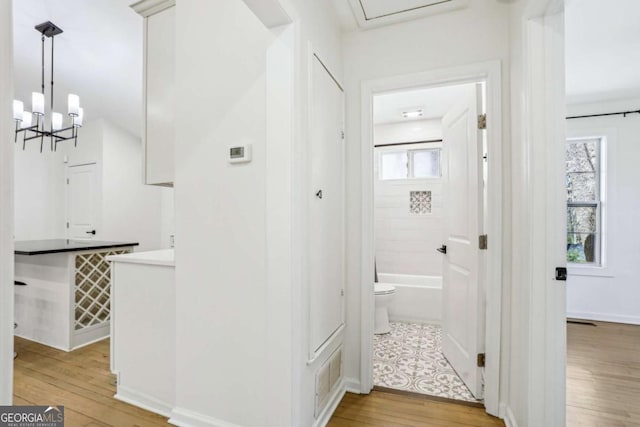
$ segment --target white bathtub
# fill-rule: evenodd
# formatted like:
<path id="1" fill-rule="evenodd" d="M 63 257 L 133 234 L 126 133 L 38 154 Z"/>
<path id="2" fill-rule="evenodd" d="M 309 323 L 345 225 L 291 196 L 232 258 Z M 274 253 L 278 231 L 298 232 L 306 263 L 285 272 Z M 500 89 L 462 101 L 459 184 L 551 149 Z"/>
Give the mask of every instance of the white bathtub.
<path id="1" fill-rule="evenodd" d="M 425 276 L 393 274 L 378 273 L 378 282 L 391 284 L 396 287 L 396 293 L 394 299 L 389 307 L 389 318 L 393 321 L 403 321 L 433 323 L 440 324 L 442 317 L 442 277 L 438 276 Z"/>

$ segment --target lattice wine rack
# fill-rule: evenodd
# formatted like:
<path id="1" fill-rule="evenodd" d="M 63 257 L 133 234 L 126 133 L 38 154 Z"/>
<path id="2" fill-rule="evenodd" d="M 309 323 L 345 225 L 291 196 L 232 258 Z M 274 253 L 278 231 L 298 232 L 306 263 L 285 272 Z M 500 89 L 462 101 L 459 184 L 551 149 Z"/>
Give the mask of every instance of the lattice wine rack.
<path id="1" fill-rule="evenodd" d="M 75 330 L 77 331 L 110 321 L 111 315 L 110 299 L 111 287 L 111 275 L 110 264 L 105 258 L 109 256 L 129 253 L 131 250 L 114 250 L 105 252 L 81 254 L 75 256 Z"/>

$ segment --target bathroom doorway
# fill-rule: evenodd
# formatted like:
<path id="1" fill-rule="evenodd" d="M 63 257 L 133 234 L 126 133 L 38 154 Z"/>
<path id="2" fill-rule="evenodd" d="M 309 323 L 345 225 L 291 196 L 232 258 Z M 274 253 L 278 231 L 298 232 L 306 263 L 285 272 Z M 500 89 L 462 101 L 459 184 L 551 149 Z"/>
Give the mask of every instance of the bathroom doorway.
<path id="1" fill-rule="evenodd" d="M 487 176 L 486 85 L 484 81 L 396 90 L 374 94 L 373 105 L 373 242 L 375 257 L 374 303 L 375 309 L 372 363 L 374 387 L 481 405 L 484 399 L 485 316 L 484 307 L 486 260 L 482 252 L 486 245 L 486 187 Z"/>
<path id="2" fill-rule="evenodd" d="M 480 82 L 483 96 L 476 97 L 475 108 L 487 115 L 478 114 L 484 127 L 486 118 L 486 130 L 482 130 L 481 144 L 474 149 L 475 154 L 467 149 L 454 153 L 454 158 L 462 152 L 469 156 L 462 163 L 477 166 L 476 174 L 469 174 L 469 168 L 457 167 L 448 171 L 447 139 L 452 139 L 444 135 L 444 126 L 442 126 L 442 150 L 440 154 L 442 196 L 447 195 L 445 185 L 451 185 L 450 176 L 473 175 L 477 182 L 471 187 L 477 197 L 473 205 L 475 213 L 463 206 L 454 216 L 457 222 L 468 219 L 466 231 L 469 253 L 476 253 L 478 265 L 474 292 L 468 294 L 473 296 L 473 308 L 468 310 L 469 304 L 456 303 L 455 297 L 459 292 L 447 292 L 447 269 L 461 257 L 455 241 L 451 251 L 441 255 L 435 250 L 451 244 L 451 236 L 442 231 L 432 253 L 442 258 L 442 284 L 440 290 L 440 324 L 434 319 L 397 319 L 397 320 L 421 320 L 419 324 L 440 327 L 441 353 L 446 354 L 444 336 L 462 337 L 463 344 L 471 342 L 464 334 L 473 334 L 473 345 L 456 345 L 457 350 L 466 350 L 466 365 L 460 365 L 455 357 L 445 358 L 459 377 L 465 379 L 465 388 L 476 388 L 474 400 L 483 399 L 470 404 L 484 405 L 486 412 L 495 416 L 499 415 L 501 342 L 505 334 L 502 327 L 502 89 L 501 65 L 498 61 L 466 65 L 363 81 L 361 104 L 362 111 L 361 133 L 362 224 L 361 245 L 362 245 L 361 271 L 361 393 L 369 393 L 374 388 L 375 295 L 374 288 L 376 270 L 375 182 L 379 177 L 375 144 L 374 104 L 379 96 L 464 85 L 477 90 Z M 449 126 L 447 132 L 454 131 L 465 138 L 472 133 L 478 135 L 478 117 L 466 114 L 466 126 Z M 405 115 L 417 121 L 438 118 L 428 116 L 427 108 L 436 104 L 430 101 L 424 104 L 421 118 L 416 108 L 413 111 L 400 107 L 403 119 Z M 441 200 L 442 218 L 450 218 L 444 211 L 447 205 L 444 198 Z M 436 208 L 435 190 L 431 194 L 432 215 Z M 469 373 L 484 381 L 474 383 L 467 378 Z M 430 285 L 410 283 L 408 287 L 430 288 Z M 414 201 L 428 204 L 428 195 Z M 449 125 L 463 124 L 464 120 L 450 120 Z M 378 266 L 377 271 L 386 279 L 390 278 Z M 479 243 L 488 243 L 486 250 L 479 250 Z M 461 320 L 452 327 L 448 320 Z M 448 267 L 442 257 L 450 258 Z M 421 142 L 440 139 L 430 137 Z M 419 107 L 418 103 L 412 103 L 410 108 Z M 411 194 L 406 197 L 410 208 Z M 452 207 L 460 204 L 454 198 Z M 391 321 L 395 320 L 392 307 Z M 419 140 L 395 142 L 420 142 Z M 445 113 L 439 113 L 442 121 Z M 429 189 L 413 190 L 425 192 Z M 398 301 L 405 299 L 399 295 Z M 481 239 L 482 234 L 489 238 Z"/>

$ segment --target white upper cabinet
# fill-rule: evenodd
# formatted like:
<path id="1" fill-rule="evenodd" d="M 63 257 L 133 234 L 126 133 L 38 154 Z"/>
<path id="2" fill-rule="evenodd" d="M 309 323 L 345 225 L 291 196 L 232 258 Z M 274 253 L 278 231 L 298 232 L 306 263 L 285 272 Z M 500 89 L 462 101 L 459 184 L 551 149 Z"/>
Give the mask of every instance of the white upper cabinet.
<path id="1" fill-rule="evenodd" d="M 143 107 L 144 183 L 152 185 L 173 186 L 174 178 L 174 152 L 175 130 L 174 108 L 175 74 L 175 0 L 143 0 L 131 5 L 134 10 L 144 17 L 144 46 Z"/>

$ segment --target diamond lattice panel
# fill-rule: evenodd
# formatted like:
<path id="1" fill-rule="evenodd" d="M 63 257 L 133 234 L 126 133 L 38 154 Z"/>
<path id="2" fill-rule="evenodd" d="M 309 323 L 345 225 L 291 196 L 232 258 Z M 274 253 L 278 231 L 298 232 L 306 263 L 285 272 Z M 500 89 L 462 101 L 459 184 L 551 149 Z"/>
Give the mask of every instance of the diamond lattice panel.
<path id="1" fill-rule="evenodd" d="M 107 256 L 127 253 L 130 251 L 124 250 L 114 251 L 76 255 L 76 261 L 75 312 L 75 330 L 83 329 L 98 324 L 106 322 L 110 320 L 110 291 L 111 287 L 110 264 L 106 259 Z"/>

